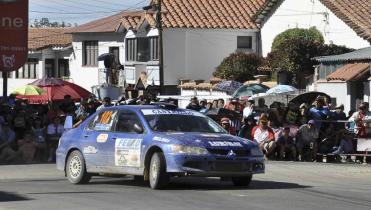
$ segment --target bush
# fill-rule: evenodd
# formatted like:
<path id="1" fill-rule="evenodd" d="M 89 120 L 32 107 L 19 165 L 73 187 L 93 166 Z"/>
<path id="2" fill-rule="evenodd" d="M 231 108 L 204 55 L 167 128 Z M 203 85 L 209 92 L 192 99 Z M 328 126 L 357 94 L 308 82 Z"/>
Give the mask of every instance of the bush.
<path id="1" fill-rule="evenodd" d="M 253 79 L 255 78 L 253 76 L 257 74 L 257 69 L 263 62 L 263 58 L 256 54 L 248 54 L 240 52 L 235 52 L 237 53 L 233 53 L 222 61 L 220 65 L 216 69 L 212 76 L 218 77 L 223 79 L 234 80 L 242 82 Z"/>

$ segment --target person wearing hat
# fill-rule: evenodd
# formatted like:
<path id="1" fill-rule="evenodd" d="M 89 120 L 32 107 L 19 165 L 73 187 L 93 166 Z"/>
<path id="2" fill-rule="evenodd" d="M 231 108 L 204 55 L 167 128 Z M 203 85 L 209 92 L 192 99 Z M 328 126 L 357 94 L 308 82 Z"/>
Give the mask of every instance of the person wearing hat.
<path id="1" fill-rule="evenodd" d="M 353 114 L 349 119 L 350 122 L 355 122 L 354 131 L 358 138 L 359 137 L 367 137 L 367 135 L 371 135 L 371 113 L 369 110 L 369 106 L 367 102 L 364 102 L 360 104 L 358 108 L 358 111 Z"/>
<path id="2" fill-rule="evenodd" d="M 346 114 L 344 112 L 344 105 L 342 104 L 340 105 L 336 107 L 335 106 L 335 110 L 332 115 L 333 115 L 333 120 L 338 121 L 344 121 L 348 118 L 346 118 Z M 335 130 L 337 131 L 345 128 L 345 123 L 343 122 L 336 122 L 335 125 Z"/>
<path id="3" fill-rule="evenodd" d="M 311 154 L 312 160 L 315 160 L 318 149 L 317 138 L 318 140 L 319 134 L 319 130 L 316 128 L 314 120 L 309 120 L 307 124 L 302 125 L 299 129 L 296 136 L 296 147 L 298 155 L 300 156 L 302 161 L 303 161 L 303 151 L 304 147 L 310 147 L 312 153 Z"/>
<path id="4" fill-rule="evenodd" d="M 292 136 L 290 136 L 290 127 L 285 127 L 282 132 L 282 135 L 279 136 L 276 142 L 279 154 L 279 159 L 282 160 L 285 158 L 294 161 L 296 160 L 296 149 L 295 142 Z"/>
<path id="5" fill-rule="evenodd" d="M 231 103 L 226 104 L 224 108 L 226 109 L 240 113 L 244 112 L 243 111 L 243 106 L 239 103 L 239 99 L 237 98 L 232 98 L 230 102 Z"/>
<path id="6" fill-rule="evenodd" d="M 274 151 L 276 145 L 275 144 L 275 140 L 274 133 L 272 129 L 268 127 L 268 118 L 266 114 L 261 114 L 260 118 L 259 119 L 259 124 L 252 129 L 252 131 L 251 135 L 254 141 L 258 143 L 260 148 L 263 152 L 265 155 L 266 160 Z"/>
<path id="7" fill-rule="evenodd" d="M 223 117 L 220 122 L 220 124 L 228 133 L 232 135 L 236 135 L 236 133 L 235 129 L 231 126 L 231 122 L 229 118 L 227 117 Z"/>

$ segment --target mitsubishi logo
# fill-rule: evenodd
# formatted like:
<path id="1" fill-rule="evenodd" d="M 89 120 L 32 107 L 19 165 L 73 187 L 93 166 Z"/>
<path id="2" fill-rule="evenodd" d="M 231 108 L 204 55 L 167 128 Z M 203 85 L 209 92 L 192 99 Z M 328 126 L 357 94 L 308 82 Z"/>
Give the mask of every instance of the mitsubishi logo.
<path id="1" fill-rule="evenodd" d="M 236 153 L 232 150 L 230 150 L 227 155 L 230 156 L 236 156 Z"/>

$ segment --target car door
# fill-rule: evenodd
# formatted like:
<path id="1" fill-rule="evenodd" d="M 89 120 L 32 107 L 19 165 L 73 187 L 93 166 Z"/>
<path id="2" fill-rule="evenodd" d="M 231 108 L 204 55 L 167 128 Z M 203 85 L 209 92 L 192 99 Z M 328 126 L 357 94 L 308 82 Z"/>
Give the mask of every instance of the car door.
<path id="1" fill-rule="evenodd" d="M 112 130 L 115 119 L 117 112 L 116 110 L 104 110 L 97 114 L 83 131 L 81 144 L 83 153 L 87 164 L 88 169 L 102 171 L 106 167 L 107 159 L 107 153 L 110 151 L 106 151 L 105 145 L 108 141 L 112 134 Z"/>
<path id="2" fill-rule="evenodd" d="M 141 161 L 142 146 L 145 136 L 145 131 L 142 123 L 139 117 L 135 112 L 128 110 L 120 110 L 117 116 L 114 131 L 112 137 L 108 143 L 106 149 L 112 151 L 108 157 L 109 162 L 108 163 L 109 165 L 113 165 L 114 170 L 130 174 L 137 173 L 134 171 L 138 171 L 141 166 Z"/>

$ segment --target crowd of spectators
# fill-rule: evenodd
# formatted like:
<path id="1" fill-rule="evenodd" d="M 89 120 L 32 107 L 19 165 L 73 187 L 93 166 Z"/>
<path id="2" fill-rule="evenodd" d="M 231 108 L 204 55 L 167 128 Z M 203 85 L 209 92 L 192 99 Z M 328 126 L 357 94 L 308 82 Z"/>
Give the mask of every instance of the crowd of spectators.
<path id="1" fill-rule="evenodd" d="M 215 100 L 211 102 L 204 100 L 198 102 L 197 97 L 193 98 L 187 108 L 202 112 L 207 114 L 210 110 L 223 108 L 238 113 L 238 117 L 234 117 L 222 116 L 219 122 L 229 133 L 249 140 L 258 142 L 264 154 L 266 159 L 301 161 L 315 161 L 318 153 L 335 155 L 355 153 L 356 149 L 356 138 L 364 138 L 371 134 L 371 114 L 369 111 L 369 104 L 365 102 L 360 104 L 356 112 L 349 111 L 348 115 L 344 113 L 344 106 L 342 105 L 335 107 L 327 102 L 325 97 L 318 96 L 312 104 L 303 103 L 299 104 L 290 103 L 286 105 L 278 102 L 274 102 L 268 107 L 265 103 L 264 98 L 259 98 L 256 105 L 254 100 L 242 102 L 237 99 L 233 99 L 225 105 L 223 100 Z"/>
<path id="2" fill-rule="evenodd" d="M 265 103 L 264 99 L 260 98 L 257 104 L 252 100 L 243 103 L 237 99 L 232 99 L 228 104 L 222 99 L 212 101 L 200 100 L 194 97 L 186 108 L 202 112 L 207 115 L 211 110 L 220 109 L 231 111 L 239 117 L 220 116 L 219 123 L 229 133 L 249 140 L 258 142 L 267 159 L 314 161 L 317 153 L 330 153 L 337 155 L 344 153 L 351 153 L 355 151 L 355 137 L 366 137 L 371 134 L 371 115 L 368 103 L 362 103 L 357 112 L 351 112 L 346 115 L 342 105 L 332 108 L 331 104 L 327 104 L 323 97 L 318 97 L 313 104 L 302 104 L 298 105 L 290 103 L 286 106 L 281 103 L 275 102 L 268 107 Z M 55 151 L 58 145 L 58 141 L 64 130 L 64 121 L 66 116 L 73 116 L 73 126 L 77 127 L 90 115 L 104 107 L 115 105 L 109 97 L 99 100 L 92 96 L 76 105 L 67 94 L 63 101 L 42 105 L 27 104 L 27 100 L 17 100 L 13 94 L 8 97 L 3 97 L 0 102 L 0 164 L 15 163 L 55 162 Z M 140 97 L 133 101 L 128 101 L 121 97 L 115 104 L 149 104 L 151 100 L 145 97 Z M 348 132 L 353 128 L 354 132 Z"/>

